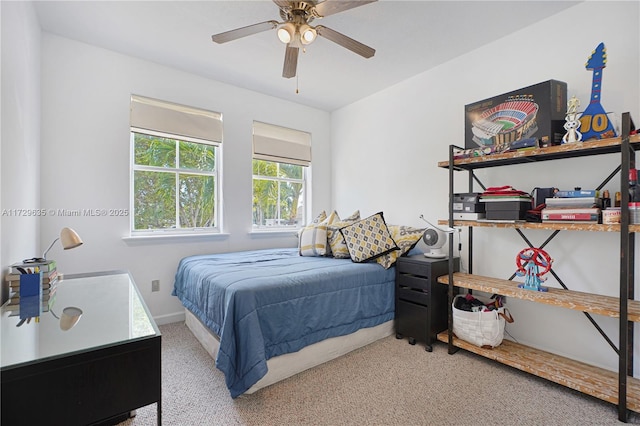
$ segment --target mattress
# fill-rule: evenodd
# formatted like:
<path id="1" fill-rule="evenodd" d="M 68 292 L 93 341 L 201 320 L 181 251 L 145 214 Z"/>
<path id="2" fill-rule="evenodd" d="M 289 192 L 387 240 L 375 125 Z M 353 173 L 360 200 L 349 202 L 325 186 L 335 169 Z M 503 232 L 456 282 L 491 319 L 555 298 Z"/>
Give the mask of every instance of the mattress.
<path id="1" fill-rule="evenodd" d="M 267 373 L 243 394 L 252 394 L 259 390 L 304 371 L 339 357 L 352 351 L 394 334 L 395 329 L 393 319 L 377 326 L 361 329 L 348 335 L 333 337 L 305 347 L 297 352 L 289 353 L 274 357 L 267 360 Z M 192 313 L 185 308 L 185 322 L 188 328 L 212 358 L 216 359 L 219 348 L 219 338 L 210 330 Z"/>
<path id="2" fill-rule="evenodd" d="M 223 373 L 232 397 L 236 397 L 246 391 L 268 373 L 267 360 L 280 355 L 296 352 L 305 347 L 332 337 L 348 335 L 360 329 L 377 326 L 394 319 L 394 268 L 385 269 L 376 263 L 355 263 L 348 259 L 299 256 L 297 249 L 291 248 L 192 256 L 182 259 L 178 267 L 173 293 L 191 313 L 215 335 L 220 336 L 216 365 Z"/>

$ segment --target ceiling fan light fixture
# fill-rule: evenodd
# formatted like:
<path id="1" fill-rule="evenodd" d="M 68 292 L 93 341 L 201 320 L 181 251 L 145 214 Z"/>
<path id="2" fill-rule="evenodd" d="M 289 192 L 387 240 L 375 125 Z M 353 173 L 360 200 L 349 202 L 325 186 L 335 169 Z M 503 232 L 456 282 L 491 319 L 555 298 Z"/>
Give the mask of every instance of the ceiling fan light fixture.
<path id="1" fill-rule="evenodd" d="M 302 44 L 307 45 L 311 43 L 316 39 L 317 33 L 315 29 L 307 24 L 304 24 L 300 26 L 299 31 L 301 38 L 301 40 Z"/>
<path id="2" fill-rule="evenodd" d="M 289 22 L 287 22 L 278 29 L 277 33 L 278 37 L 282 43 L 288 44 L 293 39 L 295 32 L 295 27 L 293 23 Z"/>

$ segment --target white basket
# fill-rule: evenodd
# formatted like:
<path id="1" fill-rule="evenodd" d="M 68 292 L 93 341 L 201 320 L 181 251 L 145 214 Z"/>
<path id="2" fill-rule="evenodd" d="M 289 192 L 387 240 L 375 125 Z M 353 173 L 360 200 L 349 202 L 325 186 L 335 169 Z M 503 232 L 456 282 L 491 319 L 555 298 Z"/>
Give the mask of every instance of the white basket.
<path id="1" fill-rule="evenodd" d="M 513 319 L 508 311 L 503 306 L 495 310 L 480 312 L 472 312 L 461 310 L 455 307 L 455 302 L 457 298 L 463 297 L 464 299 L 465 295 L 459 295 L 454 298 L 452 307 L 453 313 L 453 332 L 458 338 L 480 347 L 489 347 L 493 348 L 501 344 L 503 339 L 505 324 L 507 322 L 513 322 Z"/>

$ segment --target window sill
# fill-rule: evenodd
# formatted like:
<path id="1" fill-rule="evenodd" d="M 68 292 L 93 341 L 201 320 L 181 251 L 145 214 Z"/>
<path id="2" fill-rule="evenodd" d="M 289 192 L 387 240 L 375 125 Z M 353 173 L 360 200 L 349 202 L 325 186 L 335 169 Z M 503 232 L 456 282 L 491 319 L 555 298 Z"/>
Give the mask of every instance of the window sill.
<path id="1" fill-rule="evenodd" d="M 290 229 L 279 229 L 275 230 L 253 230 L 248 233 L 252 238 L 254 237 L 258 238 L 272 236 L 279 236 L 277 237 L 285 236 L 289 236 L 298 237 L 299 229 L 294 230 Z"/>
<path id="2" fill-rule="evenodd" d="M 129 245 L 172 242 L 190 242 L 202 240 L 215 240 L 228 238 L 231 235 L 227 233 L 195 233 L 193 234 L 173 234 L 151 235 L 144 235 L 128 236 L 122 237 L 122 240 Z"/>

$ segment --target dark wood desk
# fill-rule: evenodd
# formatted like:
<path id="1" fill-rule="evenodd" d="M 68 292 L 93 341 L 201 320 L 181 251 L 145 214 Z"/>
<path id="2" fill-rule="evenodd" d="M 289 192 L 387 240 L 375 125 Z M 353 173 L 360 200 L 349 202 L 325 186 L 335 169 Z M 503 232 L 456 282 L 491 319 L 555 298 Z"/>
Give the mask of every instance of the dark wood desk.
<path id="1" fill-rule="evenodd" d="M 5 305 L 2 309 L 0 342 L 1 346 L 0 370 L 1 386 L 1 424 L 6 425 L 73 425 L 108 424 L 120 421 L 133 410 L 153 403 L 157 403 L 157 424 L 161 425 L 161 335 L 131 277 L 127 272 L 113 271 L 103 273 L 68 276 L 58 283 L 54 303 L 43 311 L 38 321 L 25 322 L 18 327 L 20 320 L 19 313 Z M 58 318 L 66 306 L 74 306 L 82 309 L 83 313 L 76 325 L 68 331 L 62 331 Z"/>

